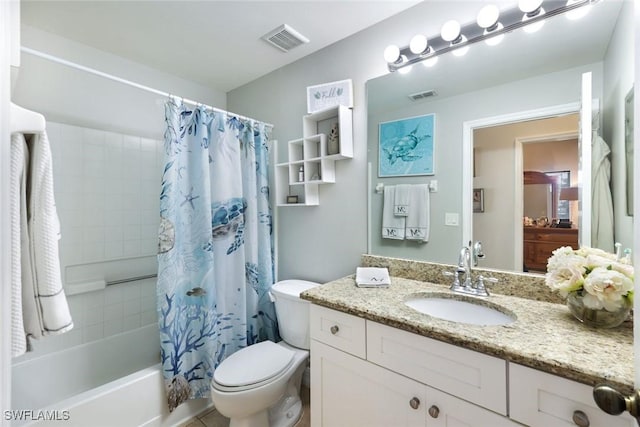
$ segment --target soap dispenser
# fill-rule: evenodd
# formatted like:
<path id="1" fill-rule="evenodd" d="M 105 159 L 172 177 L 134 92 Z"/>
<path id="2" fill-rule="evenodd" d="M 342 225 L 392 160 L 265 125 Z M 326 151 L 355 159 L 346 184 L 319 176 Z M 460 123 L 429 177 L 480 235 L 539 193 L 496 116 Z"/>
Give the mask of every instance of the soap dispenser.
<path id="1" fill-rule="evenodd" d="M 304 169 L 302 165 L 299 167 L 298 176 L 298 182 L 304 182 Z"/>

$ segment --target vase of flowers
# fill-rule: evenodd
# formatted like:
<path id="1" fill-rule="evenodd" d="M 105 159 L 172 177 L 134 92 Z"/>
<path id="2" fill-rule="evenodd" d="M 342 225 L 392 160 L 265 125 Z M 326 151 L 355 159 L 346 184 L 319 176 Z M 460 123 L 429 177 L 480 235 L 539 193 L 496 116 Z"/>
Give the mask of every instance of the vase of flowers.
<path id="1" fill-rule="evenodd" d="M 596 327 L 609 328 L 619 326 L 628 316 L 633 304 L 634 270 L 629 258 L 623 258 L 599 249 L 585 247 L 575 250 L 570 247 L 561 247 L 554 251 L 547 264 L 546 284 L 552 288 L 559 291 L 561 295 L 567 298 L 567 305 L 570 311 L 577 319 L 585 324 Z"/>

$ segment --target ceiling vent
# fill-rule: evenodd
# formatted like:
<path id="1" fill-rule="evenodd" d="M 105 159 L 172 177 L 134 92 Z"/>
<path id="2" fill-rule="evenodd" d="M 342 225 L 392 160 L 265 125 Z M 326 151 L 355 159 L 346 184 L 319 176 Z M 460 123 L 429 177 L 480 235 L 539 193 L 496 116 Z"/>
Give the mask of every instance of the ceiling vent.
<path id="1" fill-rule="evenodd" d="M 410 94 L 409 97 L 411 100 L 416 101 L 431 97 L 437 95 L 436 91 L 434 90 L 427 90 L 429 91 L 417 92 L 419 93 Z"/>
<path id="2" fill-rule="evenodd" d="M 287 52 L 298 46 L 309 42 L 309 40 L 298 32 L 289 26 L 285 24 L 277 28 L 262 36 L 262 39 L 266 41 L 284 52 Z"/>

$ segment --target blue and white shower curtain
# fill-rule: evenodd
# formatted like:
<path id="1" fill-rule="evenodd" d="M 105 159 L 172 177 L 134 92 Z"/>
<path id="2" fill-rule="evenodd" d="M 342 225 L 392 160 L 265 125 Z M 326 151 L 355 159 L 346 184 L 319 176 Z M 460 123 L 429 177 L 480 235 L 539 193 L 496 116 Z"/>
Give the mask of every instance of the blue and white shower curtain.
<path id="1" fill-rule="evenodd" d="M 263 340 L 279 341 L 279 337 L 274 307 L 268 296 L 274 277 L 272 218 L 269 202 L 268 171 L 268 145 L 270 128 L 263 123 L 247 120 L 200 106 L 191 110 L 172 97 L 166 104 L 165 161 L 160 199 L 159 266 L 157 295 L 162 364 L 170 411 L 187 399 L 208 397 L 214 370 L 227 357 L 239 349 Z"/>

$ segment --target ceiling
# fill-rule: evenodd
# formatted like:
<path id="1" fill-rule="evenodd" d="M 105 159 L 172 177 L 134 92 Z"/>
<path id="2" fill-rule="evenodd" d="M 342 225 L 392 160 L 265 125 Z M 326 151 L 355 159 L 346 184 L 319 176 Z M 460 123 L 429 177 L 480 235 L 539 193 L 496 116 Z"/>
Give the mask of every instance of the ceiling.
<path id="1" fill-rule="evenodd" d="M 386 0 L 246 1 L 242 0 L 230 1 L 153 1 L 149 0 L 127 1 L 92 1 L 22 0 L 21 5 L 21 24 L 34 27 L 137 62 L 201 84 L 225 93 L 360 31 L 416 4 L 419 0 Z M 264 41 L 260 37 L 283 24 L 287 24 L 311 41 L 285 53 Z"/>

